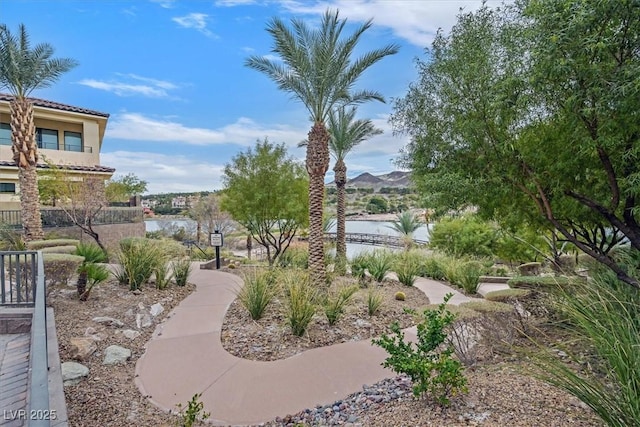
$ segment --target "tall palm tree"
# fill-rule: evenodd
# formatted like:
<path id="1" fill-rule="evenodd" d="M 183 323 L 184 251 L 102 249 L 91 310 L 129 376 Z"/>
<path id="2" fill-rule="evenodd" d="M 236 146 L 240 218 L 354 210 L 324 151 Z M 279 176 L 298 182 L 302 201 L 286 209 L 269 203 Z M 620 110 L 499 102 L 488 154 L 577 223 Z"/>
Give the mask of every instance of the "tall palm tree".
<path id="1" fill-rule="evenodd" d="M 334 168 L 337 202 L 337 225 L 336 248 L 337 266 L 343 269 L 346 264 L 346 229 L 345 206 L 345 187 L 347 179 L 347 168 L 344 160 L 347 154 L 356 146 L 371 137 L 383 133 L 381 129 L 376 128 L 369 119 L 363 119 L 355 120 L 356 108 L 352 107 L 348 109 L 341 107 L 330 112 L 328 126 L 330 135 L 329 148 L 336 161 Z"/>
<path id="2" fill-rule="evenodd" d="M 265 74 L 277 84 L 279 89 L 292 94 L 294 98 L 302 102 L 309 112 L 313 125 L 308 134 L 308 143 L 306 153 L 306 166 L 309 177 L 309 265 L 313 284 L 321 288 L 326 287 L 322 225 L 324 190 L 324 178 L 329 166 L 329 143 L 330 137 L 325 124 L 331 110 L 338 105 L 361 103 L 372 100 L 385 101 L 377 91 L 354 90 L 353 86 L 365 70 L 386 56 L 394 54 L 398 51 L 398 46 L 393 44 L 368 52 L 357 58 L 351 58 L 361 36 L 373 23 L 369 19 L 352 34 L 341 38 L 347 20 L 339 19 L 339 13 L 328 10 L 324 14 L 319 28 L 311 28 L 301 19 L 291 19 L 291 30 L 279 17 L 274 17 L 266 28 L 273 38 L 274 44 L 272 52 L 278 55 L 282 61 L 260 56 L 251 56 L 246 61 L 247 66 Z"/>
<path id="3" fill-rule="evenodd" d="M 0 89 L 7 89 L 14 97 L 10 103 L 11 119 L 11 133 L 13 158 L 18 167 L 23 235 L 25 242 L 43 238 L 36 168 L 38 159 L 32 101 L 28 97 L 33 90 L 49 87 L 63 74 L 77 65 L 75 60 L 67 58 L 52 58 L 54 50 L 50 44 L 42 43 L 31 48 L 30 41 L 25 27 L 22 23 L 18 29 L 18 35 L 13 35 L 5 25 L 0 25 Z"/>

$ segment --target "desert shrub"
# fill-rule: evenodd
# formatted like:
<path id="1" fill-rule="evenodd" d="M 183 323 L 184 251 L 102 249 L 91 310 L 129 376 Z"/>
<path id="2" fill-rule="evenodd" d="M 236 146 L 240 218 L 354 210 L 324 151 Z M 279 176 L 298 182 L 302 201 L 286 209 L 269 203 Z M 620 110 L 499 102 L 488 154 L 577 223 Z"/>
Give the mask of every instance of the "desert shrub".
<path id="1" fill-rule="evenodd" d="M 104 263 L 108 261 L 108 256 L 97 244 L 93 243 L 88 243 L 80 242 L 75 248 L 75 255 L 78 255 L 84 257 L 86 263 Z"/>
<path id="2" fill-rule="evenodd" d="M 75 239 L 52 239 L 48 240 L 37 240 L 31 241 L 26 244 L 28 250 L 38 250 L 50 247 L 61 246 L 76 246 L 79 244 L 79 240 Z"/>
<path id="3" fill-rule="evenodd" d="M 471 309 L 482 314 L 479 324 L 478 330 L 485 343 L 486 348 L 493 353 L 497 351 L 507 351 L 516 338 L 518 329 L 516 323 L 515 309 L 511 304 L 481 300 L 479 301 L 471 301 L 459 304 L 463 307 Z"/>
<path id="4" fill-rule="evenodd" d="M 418 397 L 425 393 L 431 396 L 439 403 L 445 405 L 449 403 L 450 397 L 462 392 L 466 392 L 466 382 L 461 363 L 453 357 L 454 350 L 452 346 L 444 344 L 447 336 L 446 328 L 454 322 L 456 316 L 446 309 L 446 302 L 453 296 L 449 293 L 443 303 L 439 305 L 437 310 L 425 310 L 423 314 L 423 321 L 417 325 L 417 343 L 405 341 L 404 333 L 396 322 L 391 327 L 393 336 L 383 335 L 377 339 L 373 339 L 372 343 L 385 349 L 389 355 L 383 362 L 383 366 L 391 369 L 395 372 L 407 374 L 413 382 L 413 395 Z"/>
<path id="5" fill-rule="evenodd" d="M 191 272 L 192 266 L 191 262 L 189 258 L 182 258 L 184 259 L 175 260 L 171 261 L 171 268 L 175 282 L 177 286 L 186 286 L 189 277 Z"/>
<path id="6" fill-rule="evenodd" d="M 243 275 L 244 285 L 237 293 L 237 297 L 242 305 L 249 313 L 253 320 L 258 320 L 262 317 L 266 308 L 279 292 L 279 289 L 274 275 L 267 272 L 262 272 L 252 271 Z"/>
<path id="7" fill-rule="evenodd" d="M 204 410 L 204 403 L 200 401 L 201 393 L 196 393 L 187 404 L 186 409 L 180 403 L 176 405 L 180 420 L 179 425 L 183 427 L 192 427 L 197 424 L 204 423 L 211 415 L 211 413 Z"/>
<path id="8" fill-rule="evenodd" d="M 490 223 L 483 221 L 473 214 L 455 218 L 444 218 L 435 224 L 430 233 L 429 242 L 430 247 L 441 251 L 449 255 L 460 257 L 468 256 L 481 257 L 489 257 L 493 255 L 498 236 L 496 227 Z"/>
<path id="9" fill-rule="evenodd" d="M 383 303 L 383 296 L 377 291 L 371 288 L 367 293 L 366 301 L 367 305 L 367 311 L 370 317 L 371 316 L 375 315 L 380 309 Z"/>
<path id="10" fill-rule="evenodd" d="M 399 291 L 395 293 L 394 298 L 399 301 L 404 301 L 406 300 L 406 296 L 404 292 Z"/>
<path id="11" fill-rule="evenodd" d="M 386 275 L 390 270 L 392 266 L 393 258 L 389 252 L 376 250 L 369 254 L 367 258 L 367 269 L 375 281 L 382 282 Z"/>
<path id="12" fill-rule="evenodd" d="M 329 323 L 329 325 L 334 325 L 344 312 L 346 307 L 351 301 L 354 295 L 358 290 L 358 286 L 346 286 L 348 287 L 343 287 L 337 291 L 331 292 L 327 295 L 323 303 L 323 309 Z"/>
<path id="13" fill-rule="evenodd" d="M 69 280 L 76 272 L 78 268 L 83 262 L 84 258 L 80 256 L 68 254 L 47 253 L 43 253 L 43 259 L 46 279 L 49 284 L 53 284 L 60 283 L 67 284 Z"/>
<path id="14" fill-rule="evenodd" d="M 431 278 L 435 280 L 444 280 L 446 276 L 445 275 L 444 266 L 448 259 L 448 258 L 442 255 L 438 254 L 432 254 L 421 261 L 419 268 L 419 275 L 422 277 L 426 277 Z"/>
<path id="15" fill-rule="evenodd" d="M 310 323 L 316 311 L 316 302 L 318 298 L 316 291 L 311 285 L 307 275 L 305 280 L 289 281 L 288 285 L 286 289 L 287 296 L 285 304 L 285 315 L 288 323 L 291 328 L 293 334 L 297 336 L 302 336 Z"/>
<path id="16" fill-rule="evenodd" d="M 365 281 L 368 262 L 368 254 L 362 252 L 354 256 L 351 260 L 351 273 L 362 285 Z"/>
<path id="17" fill-rule="evenodd" d="M 9 251 L 23 251 L 27 249 L 26 244 L 23 239 L 22 235 L 21 230 L 15 229 L 8 225 L 0 222 L 0 250 Z"/>
<path id="18" fill-rule="evenodd" d="M 441 265 L 444 280 L 448 281 L 452 285 L 457 287 L 461 287 L 458 277 L 458 275 L 462 267 L 463 262 L 461 259 L 453 257 L 447 257 L 441 259 Z"/>
<path id="19" fill-rule="evenodd" d="M 290 247 L 278 257 L 277 263 L 279 267 L 284 268 L 297 268 L 304 269 L 308 268 L 308 260 L 309 256 L 307 248 L 302 247 Z"/>
<path id="20" fill-rule="evenodd" d="M 574 396 L 591 408 L 607 426 L 619 427 L 640 425 L 640 376 L 638 372 L 640 365 L 640 315 L 638 311 L 640 304 L 640 292 L 631 286 L 618 280 L 614 272 L 601 270 L 587 286 L 571 289 L 563 288 L 554 300 L 555 308 L 564 315 L 566 328 L 583 343 L 577 355 L 569 348 L 559 347 L 582 368 L 578 370 L 557 356 L 557 348 L 549 349 L 544 345 L 539 346 L 541 351 L 530 356 L 539 368 L 538 376 Z M 591 356 L 585 364 L 585 350 Z M 628 267 L 635 270 L 636 264 Z"/>
<path id="21" fill-rule="evenodd" d="M 66 245 L 68 246 L 55 246 L 47 247 L 40 249 L 43 253 L 49 253 L 70 254 L 75 254 L 76 250 L 76 246 L 70 245 Z"/>
<path id="22" fill-rule="evenodd" d="M 460 264 L 459 269 L 456 273 L 456 277 L 457 285 L 463 288 L 466 293 L 471 294 L 476 294 L 480 277 L 484 271 L 482 264 L 477 261 L 468 261 Z"/>
<path id="23" fill-rule="evenodd" d="M 156 288 L 161 290 L 166 289 L 169 285 L 172 279 L 173 275 L 173 271 L 169 268 L 170 266 L 163 257 L 154 268 L 154 279 Z"/>
<path id="24" fill-rule="evenodd" d="M 92 290 L 95 286 L 105 281 L 109 278 L 109 272 L 106 266 L 101 264 L 91 263 L 86 263 L 82 268 L 85 270 L 87 278 L 87 282 L 85 290 L 79 295 L 80 301 L 86 301 L 89 297 Z"/>
<path id="25" fill-rule="evenodd" d="M 396 256 L 393 262 L 393 268 L 400 282 L 406 286 L 413 286 L 416 277 L 419 273 L 419 260 L 416 254 L 409 252 L 403 252 Z"/>
<path id="26" fill-rule="evenodd" d="M 144 283 L 148 282 L 154 271 L 164 257 L 164 254 L 156 240 L 140 238 L 123 239 L 120 243 L 120 250 L 117 256 L 119 266 L 114 273 L 117 280 L 122 284 L 128 285 L 132 291 L 140 288 Z"/>

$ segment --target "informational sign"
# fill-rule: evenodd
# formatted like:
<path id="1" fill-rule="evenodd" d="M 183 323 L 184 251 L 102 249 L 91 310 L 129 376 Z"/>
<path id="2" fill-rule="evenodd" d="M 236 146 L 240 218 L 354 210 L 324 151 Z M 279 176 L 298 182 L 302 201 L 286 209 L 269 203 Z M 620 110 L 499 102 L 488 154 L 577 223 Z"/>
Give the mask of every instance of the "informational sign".
<path id="1" fill-rule="evenodd" d="M 210 242 L 211 246 L 215 247 L 219 247 L 223 246 L 223 237 L 222 233 L 210 233 Z"/>

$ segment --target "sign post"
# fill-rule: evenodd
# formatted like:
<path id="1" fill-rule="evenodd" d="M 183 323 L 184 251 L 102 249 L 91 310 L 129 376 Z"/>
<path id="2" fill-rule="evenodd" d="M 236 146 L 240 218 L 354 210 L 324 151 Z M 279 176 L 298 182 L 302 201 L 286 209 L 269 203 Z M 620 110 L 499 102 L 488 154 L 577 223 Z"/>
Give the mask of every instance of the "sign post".
<path id="1" fill-rule="evenodd" d="M 220 248 L 223 244 L 223 237 L 222 232 L 221 234 L 217 228 L 214 232 L 215 233 L 210 233 L 210 242 L 211 246 L 215 247 L 216 261 L 216 269 L 220 270 Z"/>

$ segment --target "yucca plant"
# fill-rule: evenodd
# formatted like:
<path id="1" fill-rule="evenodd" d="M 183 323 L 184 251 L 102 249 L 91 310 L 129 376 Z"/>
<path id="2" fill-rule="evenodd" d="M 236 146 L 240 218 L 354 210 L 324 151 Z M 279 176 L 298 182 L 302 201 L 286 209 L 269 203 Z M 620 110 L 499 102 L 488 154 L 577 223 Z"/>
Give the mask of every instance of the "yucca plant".
<path id="1" fill-rule="evenodd" d="M 92 290 L 95 286 L 105 281 L 109 278 L 109 272 L 106 266 L 100 264 L 90 263 L 85 265 L 84 270 L 86 273 L 87 279 L 87 283 L 86 288 L 82 294 L 78 297 L 82 301 L 86 301 L 89 297 Z"/>
<path id="2" fill-rule="evenodd" d="M 310 323 L 316 311 L 316 302 L 318 298 L 317 292 L 311 285 L 308 278 L 305 280 L 300 280 L 290 283 L 287 289 L 287 297 L 285 305 L 285 315 L 293 334 L 297 336 L 302 336 Z"/>
<path id="3" fill-rule="evenodd" d="M 342 287 L 339 291 L 332 293 L 330 292 L 327 296 L 323 304 L 323 308 L 328 321 L 330 325 L 334 325 L 344 312 L 346 307 L 351 301 L 354 295 L 358 290 L 358 286 L 349 286 L 347 287 Z"/>
<path id="4" fill-rule="evenodd" d="M 468 261 L 461 264 L 456 275 L 457 285 L 461 286 L 467 294 L 475 294 L 477 291 L 480 276 L 483 270 L 483 266 L 477 261 Z"/>
<path id="5" fill-rule="evenodd" d="M 253 320 L 258 320 L 262 317 L 266 308 L 279 292 L 279 288 L 273 274 L 265 273 L 251 272 L 244 275 L 244 285 L 237 293 L 237 297 L 240 302 L 247 310 Z"/>
<path id="6" fill-rule="evenodd" d="M 173 275 L 173 271 L 170 270 L 167 261 L 162 257 L 157 265 L 154 270 L 155 284 L 157 289 L 166 289 L 169 285 L 172 279 Z"/>
<path id="7" fill-rule="evenodd" d="M 183 258 L 185 259 L 175 260 L 171 262 L 171 266 L 175 282 L 177 286 L 184 286 L 188 283 L 188 279 L 191 272 L 192 265 L 189 258 Z"/>
<path id="8" fill-rule="evenodd" d="M 373 289 L 370 289 L 367 294 L 366 303 L 367 301 L 367 311 L 370 316 L 374 316 L 380 309 L 383 303 L 383 296 L 377 291 Z"/>
<path id="9" fill-rule="evenodd" d="M 367 267 L 368 261 L 368 255 L 365 253 L 359 253 L 351 259 L 351 273 L 353 277 L 357 278 L 360 284 L 364 283 L 366 276 Z"/>
<path id="10" fill-rule="evenodd" d="M 114 273 L 117 280 L 122 284 L 127 284 L 132 291 L 139 289 L 144 283 L 148 282 L 154 271 L 164 257 L 164 253 L 154 241 L 149 239 L 138 238 L 136 239 L 125 239 L 120 242 L 120 251 L 118 254 L 118 259 L 120 266 Z"/>
<path id="11" fill-rule="evenodd" d="M 383 251 L 375 251 L 369 255 L 367 262 L 367 268 L 373 279 L 378 282 L 382 282 L 386 275 L 390 270 L 392 266 L 392 257 L 389 252 Z"/>
<path id="12" fill-rule="evenodd" d="M 393 268 L 400 282 L 406 286 L 413 286 L 416 278 L 419 272 L 419 264 L 415 255 L 409 252 L 404 252 L 395 257 L 393 264 Z"/>

